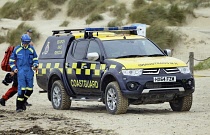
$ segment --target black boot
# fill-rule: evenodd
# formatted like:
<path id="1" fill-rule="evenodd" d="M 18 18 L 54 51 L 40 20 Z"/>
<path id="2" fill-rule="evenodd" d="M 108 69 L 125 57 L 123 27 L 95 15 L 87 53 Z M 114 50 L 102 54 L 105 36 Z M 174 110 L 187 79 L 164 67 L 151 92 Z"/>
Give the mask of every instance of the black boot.
<path id="1" fill-rule="evenodd" d="M 27 109 L 23 107 L 24 103 L 25 102 L 17 100 L 16 103 L 16 111 L 17 113 L 21 112 L 25 109 Z"/>
<path id="2" fill-rule="evenodd" d="M 28 90 L 25 92 L 24 99 L 25 106 L 31 106 L 33 105 L 27 102 L 28 98 L 30 97 L 33 92 L 33 90 L 28 91 L 30 90 Z"/>
<path id="3" fill-rule="evenodd" d="M 32 106 L 32 104 L 31 104 L 26 101 L 25 104 L 27 106 Z"/>
<path id="4" fill-rule="evenodd" d="M 22 109 L 25 110 L 26 110 L 26 103 L 23 103 L 22 105 Z"/>
<path id="5" fill-rule="evenodd" d="M 24 96 L 23 104 L 22 108 L 24 109 L 22 110 L 26 110 L 26 106 L 28 106 L 27 98 L 25 97 Z"/>
<path id="6" fill-rule="evenodd" d="M 17 113 L 22 112 L 24 111 L 21 109 L 17 109 L 16 111 Z"/>
<path id="7" fill-rule="evenodd" d="M 3 106 L 5 106 L 5 101 L 2 97 L 0 100 L 0 104 Z"/>

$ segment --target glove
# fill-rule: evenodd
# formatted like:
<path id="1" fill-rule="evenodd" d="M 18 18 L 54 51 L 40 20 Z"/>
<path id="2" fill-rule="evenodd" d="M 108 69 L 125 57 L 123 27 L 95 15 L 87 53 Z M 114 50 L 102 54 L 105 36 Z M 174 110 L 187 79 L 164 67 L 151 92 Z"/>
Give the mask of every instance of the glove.
<path id="1" fill-rule="evenodd" d="M 13 78 L 10 73 L 7 73 L 3 81 L 1 82 L 5 85 L 8 86 L 10 82 L 11 84 L 13 80 Z"/>
<path id="2" fill-rule="evenodd" d="M 10 85 L 4 80 L 2 80 L 2 83 L 7 86 Z"/>
<path id="3" fill-rule="evenodd" d="M 33 66 L 34 68 L 38 68 L 38 64 L 36 63 L 34 63 Z"/>
<path id="4" fill-rule="evenodd" d="M 38 64 L 34 63 L 33 66 L 33 70 L 37 70 L 38 66 Z"/>

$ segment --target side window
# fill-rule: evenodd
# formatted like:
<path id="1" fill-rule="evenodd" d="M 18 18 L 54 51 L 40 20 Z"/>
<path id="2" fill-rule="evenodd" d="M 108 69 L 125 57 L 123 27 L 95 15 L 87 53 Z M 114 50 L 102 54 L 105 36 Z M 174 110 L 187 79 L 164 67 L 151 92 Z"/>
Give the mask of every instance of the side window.
<path id="1" fill-rule="evenodd" d="M 100 53 L 101 55 L 100 50 L 98 43 L 92 40 L 91 42 L 90 40 L 88 51 L 87 53 L 97 52 L 100 56 Z"/>
<path id="2" fill-rule="evenodd" d="M 77 59 L 83 59 L 85 57 L 87 48 L 88 46 L 88 41 L 79 41 L 74 48 L 73 52 L 72 56 L 73 54 L 73 58 L 74 57 Z"/>

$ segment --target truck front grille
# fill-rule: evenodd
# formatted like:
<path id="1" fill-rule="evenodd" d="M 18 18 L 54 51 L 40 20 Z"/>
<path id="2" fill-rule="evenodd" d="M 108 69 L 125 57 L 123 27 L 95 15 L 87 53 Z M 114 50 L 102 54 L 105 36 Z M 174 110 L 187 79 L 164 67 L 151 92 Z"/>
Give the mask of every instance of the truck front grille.
<path id="1" fill-rule="evenodd" d="M 174 67 L 176 68 L 164 68 L 163 70 L 168 74 L 178 73 L 181 72 L 177 69 L 179 68 Z"/>
<path id="2" fill-rule="evenodd" d="M 179 68 L 173 67 L 171 68 L 160 68 L 162 69 L 157 68 L 147 69 L 143 69 L 143 73 L 142 74 L 146 75 L 159 74 L 160 70 L 163 70 L 165 73 L 170 74 L 178 73 L 181 72 L 177 69 Z"/>
<path id="3" fill-rule="evenodd" d="M 158 68 L 154 68 L 152 69 L 143 69 L 143 73 L 141 74 L 159 74 L 160 69 Z"/>
<path id="4" fill-rule="evenodd" d="M 151 82 L 147 82 L 145 85 L 145 89 L 160 88 L 169 88 L 178 87 L 182 87 L 182 86 L 180 82 L 161 82 L 157 83 Z"/>

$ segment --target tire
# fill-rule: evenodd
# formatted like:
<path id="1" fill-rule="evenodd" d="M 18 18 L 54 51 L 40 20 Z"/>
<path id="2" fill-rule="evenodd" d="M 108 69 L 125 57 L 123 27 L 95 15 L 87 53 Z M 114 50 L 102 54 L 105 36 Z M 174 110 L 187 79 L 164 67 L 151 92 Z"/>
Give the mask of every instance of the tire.
<path id="1" fill-rule="evenodd" d="M 108 112 L 108 113 L 113 114 L 122 114 L 127 112 L 128 104 L 128 99 L 122 95 L 121 91 L 117 82 L 115 80 L 114 82 L 110 82 L 107 86 L 105 92 L 105 102 L 106 108 Z"/>
<path id="2" fill-rule="evenodd" d="M 52 86 L 51 93 L 51 100 L 53 108 L 59 110 L 66 110 L 70 108 L 71 104 L 70 96 L 68 95 L 67 94 L 63 86 L 63 82 L 62 84 L 61 80 L 58 80 L 54 82 Z"/>
<path id="3" fill-rule="evenodd" d="M 173 101 L 169 102 L 170 104 L 171 109 L 174 111 L 181 111 L 179 112 L 184 111 L 189 111 L 191 108 L 193 99 L 193 95 L 191 94 L 188 95 L 184 97 L 180 97 L 176 99 Z"/>

